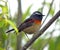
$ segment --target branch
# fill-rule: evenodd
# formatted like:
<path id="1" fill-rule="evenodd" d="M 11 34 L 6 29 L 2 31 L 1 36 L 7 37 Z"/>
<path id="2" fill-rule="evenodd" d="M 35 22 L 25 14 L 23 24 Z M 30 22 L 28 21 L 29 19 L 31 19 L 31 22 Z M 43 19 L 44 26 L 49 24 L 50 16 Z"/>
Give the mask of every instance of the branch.
<path id="1" fill-rule="evenodd" d="M 43 5 L 41 9 L 41 12 L 43 12 L 43 9 L 45 5 L 45 0 L 43 1 Z"/>
<path id="2" fill-rule="evenodd" d="M 60 10 L 55 14 L 55 16 L 51 18 L 53 19 L 50 19 L 46 25 L 36 34 L 35 35 L 35 36 L 30 39 L 22 48 L 21 50 L 26 50 L 37 38 L 42 35 L 49 26 L 60 16 Z"/>
<path id="3" fill-rule="evenodd" d="M 54 0 L 51 1 L 53 2 L 51 2 L 49 10 L 42 24 L 43 26 L 43 24 L 46 20 L 49 14 L 53 4 Z"/>
<path id="4" fill-rule="evenodd" d="M 46 16 L 46 19 L 49 14 L 53 4 L 54 0 L 51 1 L 53 2 L 51 2 L 49 10 Z"/>
<path id="5" fill-rule="evenodd" d="M 17 0 L 18 2 L 18 13 L 16 21 L 17 19 L 16 23 L 17 21 L 17 26 L 21 24 L 22 15 L 21 6 L 21 0 Z M 21 43 L 22 37 L 22 33 L 18 33 L 19 35 L 18 34 L 17 39 L 16 50 L 21 50 Z"/>

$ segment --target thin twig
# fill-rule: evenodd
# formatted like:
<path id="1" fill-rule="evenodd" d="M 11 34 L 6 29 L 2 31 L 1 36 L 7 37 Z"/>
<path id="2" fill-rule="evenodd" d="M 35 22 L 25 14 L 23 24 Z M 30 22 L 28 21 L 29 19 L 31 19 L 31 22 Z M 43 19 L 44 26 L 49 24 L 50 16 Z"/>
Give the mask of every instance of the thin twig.
<path id="1" fill-rule="evenodd" d="M 55 16 L 51 18 L 45 26 L 36 34 L 35 35 L 35 36 L 30 39 L 22 48 L 21 50 L 26 50 L 37 38 L 42 35 L 49 26 L 60 16 L 60 9 L 55 15 Z"/>
<path id="2" fill-rule="evenodd" d="M 41 12 L 43 12 L 43 9 L 45 5 L 45 0 L 43 1 L 43 5 L 41 9 Z"/>
<path id="3" fill-rule="evenodd" d="M 53 2 L 51 2 L 49 10 L 42 24 L 43 25 L 47 18 L 49 14 L 53 4 L 54 0 L 51 1 Z"/>

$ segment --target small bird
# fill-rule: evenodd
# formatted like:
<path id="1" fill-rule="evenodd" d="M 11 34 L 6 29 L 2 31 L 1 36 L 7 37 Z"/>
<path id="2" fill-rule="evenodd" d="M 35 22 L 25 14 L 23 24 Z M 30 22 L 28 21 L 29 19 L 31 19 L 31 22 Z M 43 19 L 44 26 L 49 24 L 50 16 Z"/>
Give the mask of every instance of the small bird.
<path id="1" fill-rule="evenodd" d="M 34 11 L 36 12 L 32 12 L 34 13 L 27 19 L 22 23 L 21 22 L 21 26 L 20 24 L 18 28 L 17 27 L 19 33 L 20 32 L 22 31 L 29 34 L 32 34 L 38 31 L 40 28 L 43 16 L 44 16 L 41 12 L 37 11 Z M 6 33 L 13 31 L 15 29 L 11 29 L 10 31 L 9 29 Z"/>

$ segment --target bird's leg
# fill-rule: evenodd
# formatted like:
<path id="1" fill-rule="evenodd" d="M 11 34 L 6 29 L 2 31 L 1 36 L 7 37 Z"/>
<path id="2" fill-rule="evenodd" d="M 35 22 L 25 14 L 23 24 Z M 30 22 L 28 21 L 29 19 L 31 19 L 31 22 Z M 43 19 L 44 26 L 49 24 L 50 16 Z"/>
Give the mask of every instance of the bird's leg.
<path id="1" fill-rule="evenodd" d="M 30 40 L 27 34 L 25 32 L 25 34 L 28 39 L 29 40 Z"/>

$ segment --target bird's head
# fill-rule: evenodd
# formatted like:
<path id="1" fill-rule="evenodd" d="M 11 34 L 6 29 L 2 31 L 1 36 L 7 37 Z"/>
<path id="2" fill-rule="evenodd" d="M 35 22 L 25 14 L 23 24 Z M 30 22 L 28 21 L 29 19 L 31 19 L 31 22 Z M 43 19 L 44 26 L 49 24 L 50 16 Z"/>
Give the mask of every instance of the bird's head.
<path id="1" fill-rule="evenodd" d="M 43 16 L 46 16 L 44 15 L 40 12 L 38 11 L 37 11 L 33 12 L 33 14 L 29 17 L 32 18 L 39 20 L 42 20 Z"/>

